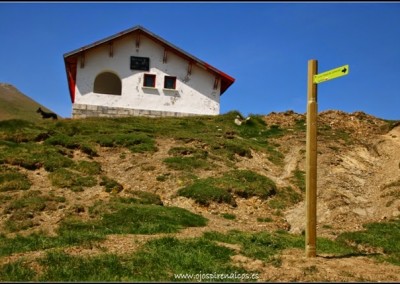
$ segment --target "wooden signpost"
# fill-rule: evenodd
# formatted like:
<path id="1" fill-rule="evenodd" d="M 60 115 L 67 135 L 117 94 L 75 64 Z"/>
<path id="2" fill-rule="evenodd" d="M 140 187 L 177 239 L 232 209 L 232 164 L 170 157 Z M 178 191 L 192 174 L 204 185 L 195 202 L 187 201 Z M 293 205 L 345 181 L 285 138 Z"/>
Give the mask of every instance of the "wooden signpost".
<path id="1" fill-rule="evenodd" d="M 317 60 L 308 60 L 307 105 L 307 111 L 306 158 L 306 222 L 305 243 L 306 257 L 316 257 L 316 213 L 317 179 L 317 116 L 318 112 L 317 97 L 317 84 L 349 74 L 349 65 L 342 66 L 319 74 L 317 74 L 318 68 L 318 64 Z"/>

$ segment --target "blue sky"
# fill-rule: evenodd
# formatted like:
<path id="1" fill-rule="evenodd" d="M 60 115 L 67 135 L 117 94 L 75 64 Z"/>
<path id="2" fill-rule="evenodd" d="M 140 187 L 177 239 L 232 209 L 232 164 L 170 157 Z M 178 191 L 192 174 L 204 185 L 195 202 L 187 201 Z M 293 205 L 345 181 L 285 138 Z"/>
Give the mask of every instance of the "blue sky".
<path id="1" fill-rule="evenodd" d="M 25 94 L 64 117 L 71 117 L 72 104 L 69 96 L 63 58 L 63 54 L 135 26 L 140 25 L 175 45 L 235 78 L 235 83 L 221 96 L 221 114 L 236 109 L 244 115 L 255 114 L 265 114 L 290 110 L 300 113 L 306 113 L 307 79 L 307 64 L 310 59 L 318 60 L 318 74 L 346 64 L 350 66 L 349 75 L 318 84 L 318 111 L 339 110 L 347 112 L 362 111 L 380 118 L 400 120 L 400 2 L 394 2 L 302 2 L 169 2 L 80 2 L 39 2 L 33 3 L 1 2 L 0 7 L 0 82 L 12 84 Z"/>

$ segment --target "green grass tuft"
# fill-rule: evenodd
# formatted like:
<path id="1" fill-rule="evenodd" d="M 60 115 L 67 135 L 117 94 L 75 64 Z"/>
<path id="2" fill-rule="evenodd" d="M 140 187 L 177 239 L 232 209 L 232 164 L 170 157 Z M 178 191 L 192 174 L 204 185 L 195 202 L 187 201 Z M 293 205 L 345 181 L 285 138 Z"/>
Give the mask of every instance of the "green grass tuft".
<path id="1" fill-rule="evenodd" d="M 48 252 L 45 257 L 38 259 L 38 263 L 43 269 L 39 275 L 20 261 L 0 266 L 0 280 L 9 281 L 21 281 L 21 279 L 28 281 L 53 282 L 73 282 L 77 281 L 94 282 L 102 281 L 113 282 L 170 281 L 188 281 L 188 279 L 180 278 L 176 274 L 190 274 L 194 277 L 199 274 L 203 274 L 203 281 L 230 281 L 240 281 L 235 275 L 242 275 L 248 271 L 232 265 L 230 258 L 234 253 L 231 249 L 217 245 L 213 242 L 202 238 L 184 240 L 168 237 L 150 241 L 133 255 L 118 256 L 113 254 L 104 254 L 92 257 L 73 256 L 57 251 Z M 214 277 L 218 274 L 232 275 L 232 278 L 218 279 L 204 279 L 206 277 Z M 258 277 L 254 273 L 253 277 Z"/>
<path id="2" fill-rule="evenodd" d="M 154 152 L 158 149 L 156 148 L 154 140 L 147 135 L 146 134 L 138 133 L 119 134 L 117 133 L 112 135 L 108 134 L 99 134 L 95 136 L 95 142 L 104 147 L 111 147 L 122 146 L 127 148 L 135 153 L 150 152 Z"/>
<path id="3" fill-rule="evenodd" d="M 29 170 L 35 170 L 44 167 L 47 171 L 51 172 L 57 169 L 72 166 L 74 163 L 70 158 L 66 157 L 61 153 L 59 149 L 50 147 L 46 147 L 45 145 L 38 144 L 31 142 L 26 143 L 19 143 L 21 144 L 13 143 L 3 143 L 2 151 L 0 153 L 0 163 L 20 166 Z"/>
<path id="4" fill-rule="evenodd" d="M 232 265 L 230 258 L 234 253 L 232 250 L 218 245 L 206 239 L 202 238 L 183 240 L 169 237 L 155 240 L 149 242 L 138 252 L 133 260 L 133 274 L 137 277 L 135 281 L 183 281 L 187 283 L 188 279 L 178 278 L 174 276 L 177 274 L 222 274 L 247 273 L 244 269 Z M 240 279 L 223 279 L 222 281 L 238 281 Z M 216 279 L 205 279 L 202 281 L 221 281 Z M 190 280 L 195 281 L 196 279 Z"/>
<path id="5" fill-rule="evenodd" d="M 11 142 L 20 143 L 34 141 L 38 135 L 42 132 L 42 128 L 37 126 L 35 123 L 26 120 L 18 119 L 11 119 L 9 120 L 4 120 L 0 121 L 0 140 L 11 141 Z"/>
<path id="6" fill-rule="evenodd" d="M 128 191 L 131 197 L 127 198 L 120 198 L 121 202 L 125 203 L 124 200 L 128 200 L 130 202 L 126 202 L 129 203 L 148 204 L 160 205 L 164 205 L 159 195 L 150 192 L 138 190 Z"/>
<path id="7" fill-rule="evenodd" d="M 96 185 L 97 181 L 95 177 L 90 175 L 82 175 L 78 172 L 67 169 L 62 168 L 50 173 L 49 178 L 54 186 L 62 188 L 68 188 L 74 191 L 83 191 L 85 187 L 92 187 Z"/>
<path id="8" fill-rule="evenodd" d="M 4 222 L 5 227 L 4 228 L 9 231 L 14 232 L 30 228 L 34 226 L 33 218 L 44 210 L 46 209 L 51 210 L 56 210 L 56 205 L 61 202 L 65 202 L 65 200 L 62 196 L 46 195 L 36 190 L 27 191 L 20 197 L 12 200 L 5 209 L 5 213 L 9 214 L 8 219 Z"/>
<path id="9" fill-rule="evenodd" d="M 229 220 L 232 220 L 236 219 L 236 215 L 228 213 L 225 213 L 221 214 L 222 217 Z"/>
<path id="10" fill-rule="evenodd" d="M 104 186 L 106 192 L 118 193 L 122 191 L 123 190 L 123 186 L 119 183 L 113 179 L 110 178 L 106 176 L 102 176 L 101 178 L 102 180 L 100 183 L 101 186 Z"/>
<path id="11" fill-rule="evenodd" d="M 261 222 L 273 222 L 273 219 L 269 217 L 264 218 L 260 217 L 256 219 L 258 220 L 256 221 Z"/>
<path id="12" fill-rule="evenodd" d="M 296 169 L 293 173 L 291 180 L 302 192 L 305 192 L 306 188 L 305 177 L 305 172 L 298 169 Z"/>
<path id="13" fill-rule="evenodd" d="M 248 170 L 233 170 L 222 175 L 224 176 L 214 178 L 198 179 L 194 181 L 191 185 L 182 188 L 178 191 L 178 195 L 193 199 L 198 203 L 202 205 L 208 205 L 212 202 L 225 203 L 230 204 L 236 207 L 236 203 L 234 199 L 233 194 L 237 195 L 244 198 L 248 198 L 256 195 L 262 199 L 266 199 L 272 196 L 276 193 L 276 186 L 274 182 L 268 178 Z"/>
<path id="14" fill-rule="evenodd" d="M 196 169 L 206 169 L 210 168 L 210 164 L 205 160 L 199 159 L 195 157 L 170 157 L 165 159 L 164 158 L 164 162 L 168 167 L 169 168 L 173 169 L 178 170 L 190 171 Z"/>
<path id="15" fill-rule="evenodd" d="M 99 175 L 101 172 L 101 165 L 97 162 L 82 161 L 78 161 L 74 167 L 73 168 L 77 171 L 84 174 L 89 175 Z"/>
<path id="16" fill-rule="evenodd" d="M 304 249 L 305 245 L 304 236 L 290 234 L 284 231 L 251 233 L 247 233 L 233 230 L 225 234 L 217 232 L 207 232 L 203 234 L 206 239 L 240 245 L 242 254 L 249 257 L 259 259 L 271 263 L 276 261 L 276 256 L 283 250 L 289 248 L 295 248 Z M 338 255 L 345 255 L 354 253 L 354 250 L 346 245 L 324 238 L 317 238 L 317 253 L 326 253 Z"/>
<path id="17" fill-rule="evenodd" d="M 36 274 L 36 272 L 32 269 L 28 267 L 29 266 L 22 261 L 24 260 L 17 260 L 17 261 L 9 263 L 7 263 L 2 266 L 0 266 L 0 281 L 3 282 L 18 282 L 22 281 L 26 282 L 30 281 L 34 281 Z"/>
<path id="18" fill-rule="evenodd" d="M 205 226 L 208 220 L 203 217 L 192 213 L 184 209 L 176 207 L 168 207 L 151 204 L 138 204 L 130 202 L 127 198 L 117 198 L 112 200 L 111 204 L 100 203 L 88 210 L 94 219 L 87 222 L 81 221 L 75 218 L 67 220 L 63 223 L 62 230 L 72 231 L 81 230 L 102 235 L 109 234 L 145 234 L 168 233 L 176 232 L 187 227 L 198 227 Z"/>
<path id="19" fill-rule="evenodd" d="M 399 240 L 400 232 L 400 219 L 394 219 L 386 222 L 378 223 L 370 223 L 363 225 L 365 229 L 364 231 L 350 232 L 345 232 L 338 236 L 337 240 L 344 243 L 353 243 L 357 245 L 363 245 L 369 247 L 375 248 L 379 248 L 383 249 L 383 254 L 382 259 L 397 265 L 400 265 L 400 244 Z"/>
<path id="20" fill-rule="evenodd" d="M 303 196 L 295 191 L 290 187 L 285 187 L 277 190 L 277 193 L 269 202 L 270 207 L 274 209 L 284 209 L 289 207 L 299 202 L 303 199 Z"/>
<path id="21" fill-rule="evenodd" d="M 15 169 L 11 168 L 8 167 L 4 165 L 0 165 L 0 192 L 18 190 L 26 190 L 30 188 L 32 184 L 30 180 L 28 179 L 27 175 L 22 173 Z"/>
<path id="22" fill-rule="evenodd" d="M 267 199 L 272 196 L 276 194 L 277 189 L 275 184 L 272 180 L 267 177 L 254 172 L 249 170 L 235 170 L 228 172 L 218 179 L 215 179 L 215 183 L 217 187 L 223 188 L 241 197 L 246 198 L 256 196 L 262 199 Z"/>
<path id="23" fill-rule="evenodd" d="M 178 190 L 178 195 L 193 199 L 201 205 L 209 206 L 210 202 L 227 203 L 236 206 L 236 203 L 232 195 L 226 190 L 218 187 L 214 185 L 214 179 L 210 178 L 198 180 L 193 184 Z"/>

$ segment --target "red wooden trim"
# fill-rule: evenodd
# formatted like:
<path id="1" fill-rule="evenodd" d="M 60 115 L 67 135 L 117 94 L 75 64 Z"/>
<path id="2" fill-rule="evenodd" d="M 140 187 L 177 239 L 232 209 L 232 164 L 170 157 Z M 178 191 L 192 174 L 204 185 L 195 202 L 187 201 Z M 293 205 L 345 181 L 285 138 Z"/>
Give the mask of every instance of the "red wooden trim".
<path id="1" fill-rule="evenodd" d="M 77 58 L 75 58 L 75 59 L 69 62 L 66 62 L 67 76 L 69 90 L 70 94 L 71 102 L 74 103 L 75 99 L 76 80 L 77 68 Z"/>

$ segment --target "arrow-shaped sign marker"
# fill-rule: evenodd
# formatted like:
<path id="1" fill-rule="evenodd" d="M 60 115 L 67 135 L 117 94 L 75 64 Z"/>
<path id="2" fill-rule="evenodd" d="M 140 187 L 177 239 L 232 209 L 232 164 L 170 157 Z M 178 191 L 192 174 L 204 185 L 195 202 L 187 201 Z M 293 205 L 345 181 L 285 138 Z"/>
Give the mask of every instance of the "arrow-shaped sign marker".
<path id="1" fill-rule="evenodd" d="M 336 78 L 347 75 L 349 72 L 349 65 L 345 65 L 319 74 L 315 75 L 314 74 L 313 82 L 316 84 L 330 80 Z"/>

